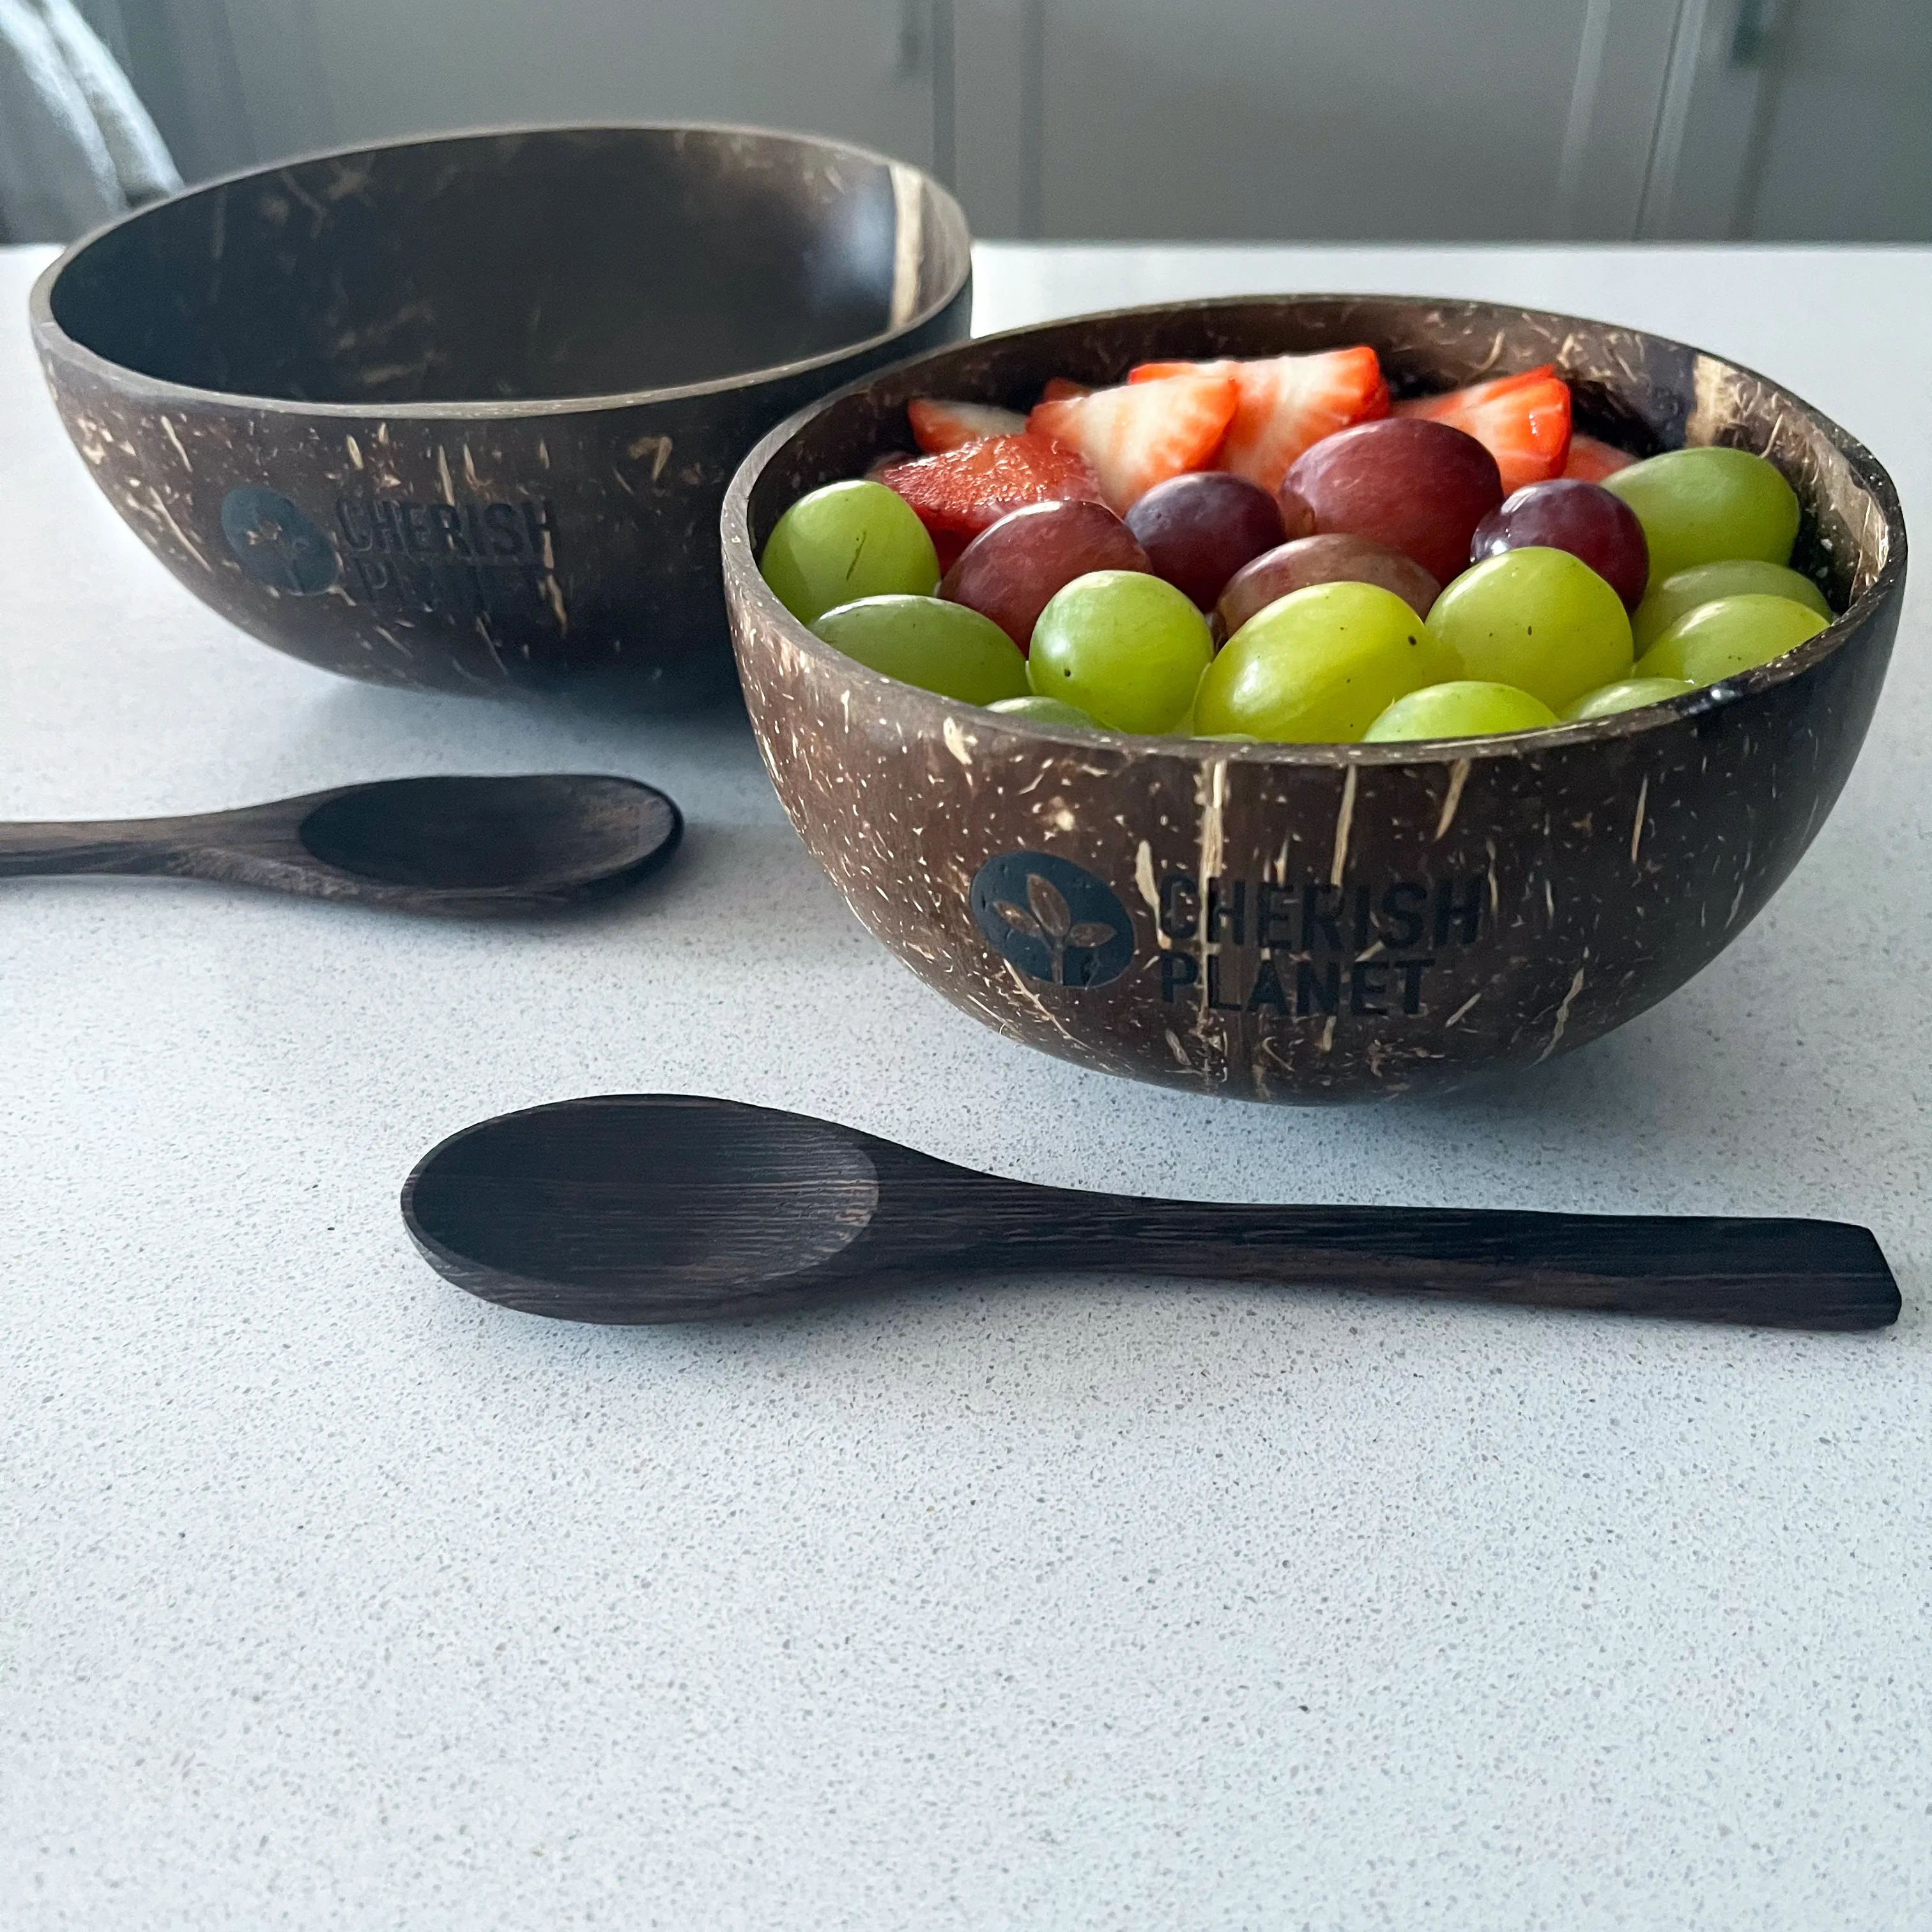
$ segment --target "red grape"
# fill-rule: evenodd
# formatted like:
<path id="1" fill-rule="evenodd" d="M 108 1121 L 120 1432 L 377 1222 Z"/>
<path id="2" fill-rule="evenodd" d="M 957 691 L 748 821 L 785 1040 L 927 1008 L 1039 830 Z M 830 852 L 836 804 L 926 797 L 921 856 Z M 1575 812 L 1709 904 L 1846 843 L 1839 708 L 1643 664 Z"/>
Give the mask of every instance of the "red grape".
<path id="1" fill-rule="evenodd" d="M 1104 505 L 1085 500 L 1039 502 L 1012 511 L 982 531 L 959 554 L 939 586 L 939 596 L 977 610 L 998 625 L 1025 654 L 1040 614 L 1057 592 L 1075 578 L 1096 571 L 1118 570 L 1152 573 L 1148 555 L 1122 520 Z"/>
<path id="2" fill-rule="evenodd" d="M 1291 541 L 1316 534 L 1315 514 L 1306 500 L 1284 482 L 1276 492 L 1276 505 L 1281 515 L 1286 538 Z"/>
<path id="3" fill-rule="evenodd" d="M 1146 492 L 1126 512 L 1126 524 L 1144 549 L 1155 574 L 1175 586 L 1203 610 L 1211 608 L 1228 580 L 1249 560 L 1284 541 L 1283 519 L 1274 495 L 1244 478 L 1226 472 L 1205 472 L 1174 476 Z"/>
<path id="4" fill-rule="evenodd" d="M 1230 579 L 1222 592 L 1216 610 L 1222 635 L 1231 636 L 1256 612 L 1280 598 L 1311 585 L 1334 581 L 1358 581 L 1376 584 L 1400 597 L 1424 619 L 1440 590 L 1436 580 L 1412 558 L 1395 550 L 1354 536 L 1336 533 L 1311 536 L 1280 545 L 1252 560 Z"/>
<path id="5" fill-rule="evenodd" d="M 1649 568 L 1648 547 L 1642 526 L 1628 503 L 1593 482 L 1560 478 L 1529 484 L 1516 491 L 1478 524 L 1472 537 L 1468 560 L 1473 563 L 1510 549 L 1535 546 L 1566 550 L 1581 560 L 1610 584 L 1628 610 L 1634 610 L 1645 594 Z"/>
<path id="6" fill-rule="evenodd" d="M 1444 584 L 1468 564 L 1471 538 L 1478 521 L 1502 502 L 1503 494 L 1496 459 L 1475 439 L 1447 424 L 1408 418 L 1392 418 L 1358 425 L 1328 436 L 1306 452 L 1288 470 L 1285 484 L 1310 506 L 1318 532 L 1354 535 L 1401 550 Z"/>

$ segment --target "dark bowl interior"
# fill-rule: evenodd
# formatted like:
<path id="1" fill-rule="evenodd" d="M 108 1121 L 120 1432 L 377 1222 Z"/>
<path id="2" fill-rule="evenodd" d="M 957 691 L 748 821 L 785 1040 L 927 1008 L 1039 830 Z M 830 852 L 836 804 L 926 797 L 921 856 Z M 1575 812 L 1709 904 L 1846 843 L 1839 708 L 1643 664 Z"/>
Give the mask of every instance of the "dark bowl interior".
<path id="1" fill-rule="evenodd" d="M 190 387 L 290 400 L 352 404 L 584 398 L 702 383 L 831 352 L 893 326 L 898 228 L 892 165 L 782 136 L 645 127 L 490 135 L 411 143 L 311 160 L 176 199 L 106 232 L 75 257 L 52 292 L 53 317 L 75 342 L 126 369 Z"/>

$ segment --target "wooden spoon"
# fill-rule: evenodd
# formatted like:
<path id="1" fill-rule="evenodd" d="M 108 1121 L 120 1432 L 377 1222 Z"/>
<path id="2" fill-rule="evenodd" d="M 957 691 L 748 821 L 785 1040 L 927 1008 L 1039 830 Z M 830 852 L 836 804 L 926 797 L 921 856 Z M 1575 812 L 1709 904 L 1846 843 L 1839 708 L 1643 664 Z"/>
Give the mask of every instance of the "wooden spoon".
<path id="1" fill-rule="evenodd" d="M 1478 1210 L 1220 1204 L 1141 1198 L 1054 1189 L 967 1171 L 854 1130 L 784 1112 L 702 1097 L 645 1094 L 578 1100 L 499 1117 L 454 1134 L 423 1158 L 403 1190 L 403 1216 L 430 1264 L 462 1288 L 506 1306 L 571 1319 L 624 1324 L 688 1321 L 788 1310 L 957 1274 L 1078 1270 L 1376 1290 L 1528 1305 L 1824 1330 L 1880 1327 L 1897 1319 L 1900 1298 L 1872 1234 L 1850 1224 L 1802 1220 L 1600 1216 Z"/>
<path id="2" fill-rule="evenodd" d="M 90 823 L 41 822 L 0 825 L 0 877 L 106 873 L 174 875 L 252 885 L 312 896 L 449 914 L 508 916 L 552 910 L 622 890 L 668 860 L 681 837 L 682 815 L 668 796 L 628 778 L 581 774 L 500 777 L 434 776 L 368 783 L 239 809 L 170 818 Z"/>

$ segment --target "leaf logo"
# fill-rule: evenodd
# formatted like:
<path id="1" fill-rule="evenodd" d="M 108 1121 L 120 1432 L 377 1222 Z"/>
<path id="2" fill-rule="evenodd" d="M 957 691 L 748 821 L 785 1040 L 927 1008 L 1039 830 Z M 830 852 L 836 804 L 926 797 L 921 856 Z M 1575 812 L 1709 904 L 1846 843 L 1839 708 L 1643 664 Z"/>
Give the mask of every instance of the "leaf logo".
<path id="1" fill-rule="evenodd" d="M 243 484 L 231 488 L 223 500 L 220 516 L 224 536 L 244 574 L 284 594 L 298 596 L 321 594 L 337 582 L 339 561 L 328 538 L 305 512 L 287 497 L 258 485 Z"/>
<path id="2" fill-rule="evenodd" d="M 1018 970 L 1055 986 L 1094 987 L 1118 976 L 1133 956 L 1132 924 L 1117 896 L 1105 882 L 1072 862 L 1052 855 L 1023 852 L 1000 855 L 983 865 L 971 888 L 972 908 L 982 933 L 1000 953 Z"/>
<path id="3" fill-rule="evenodd" d="M 1045 941 L 1049 951 L 1051 984 L 1066 984 L 1065 959 L 1070 949 L 1090 951 L 1102 945 L 1114 935 L 1112 925 L 1094 921 L 1075 922 L 1064 896 L 1051 881 L 1038 873 L 1029 873 L 1026 882 L 1027 910 L 1004 899 L 992 902 L 994 911 L 1016 930 Z"/>

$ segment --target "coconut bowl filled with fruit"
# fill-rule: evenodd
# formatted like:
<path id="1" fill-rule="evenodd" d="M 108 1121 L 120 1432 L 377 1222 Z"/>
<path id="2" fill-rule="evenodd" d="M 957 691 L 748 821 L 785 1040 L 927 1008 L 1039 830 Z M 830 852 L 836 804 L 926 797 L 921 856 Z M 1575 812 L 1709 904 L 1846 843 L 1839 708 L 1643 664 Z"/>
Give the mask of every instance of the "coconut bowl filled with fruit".
<path id="1" fill-rule="evenodd" d="M 776 429 L 746 459 L 723 512 L 724 574 L 739 668 L 765 760 L 791 818 L 864 924 L 922 979 L 1004 1035 L 1101 1070 L 1221 1095 L 1308 1103 L 1438 1090 L 1484 1070 L 1531 1066 L 1601 1036 L 1682 985 L 1749 923 L 1800 858 L 1842 788 L 1879 698 L 1904 592 L 1905 530 L 1890 478 L 1845 431 L 1766 378 L 1678 343 L 1606 324 L 1481 304 L 1324 296 L 1228 301 L 1118 312 L 986 338 L 912 361 L 842 392 Z"/>

